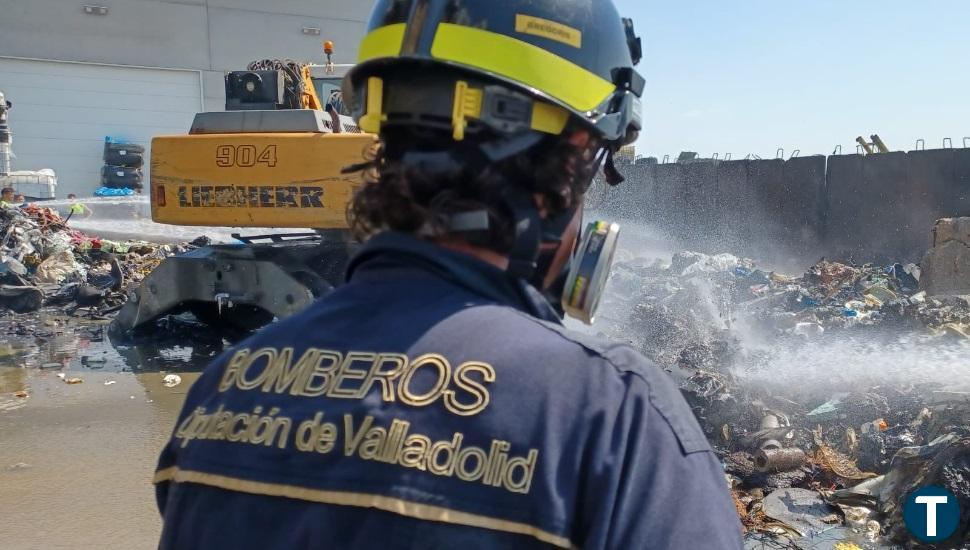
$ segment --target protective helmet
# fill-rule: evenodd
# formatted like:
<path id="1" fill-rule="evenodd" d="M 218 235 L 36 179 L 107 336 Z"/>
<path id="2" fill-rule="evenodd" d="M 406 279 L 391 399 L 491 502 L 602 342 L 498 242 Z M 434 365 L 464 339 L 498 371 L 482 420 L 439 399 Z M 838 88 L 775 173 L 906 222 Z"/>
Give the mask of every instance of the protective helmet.
<path id="1" fill-rule="evenodd" d="M 453 140 L 463 141 L 468 133 L 487 131 L 507 136 L 529 134 L 560 135 L 571 119 L 585 124 L 610 153 L 635 140 L 641 127 L 640 100 L 645 81 L 634 69 L 641 56 L 641 47 L 630 20 L 621 18 L 610 0 L 377 0 L 360 47 L 358 64 L 344 79 L 344 94 L 363 131 L 380 134 L 389 126 L 402 124 L 451 130 Z M 521 152 L 524 147 L 502 147 L 489 155 L 494 160 Z"/>

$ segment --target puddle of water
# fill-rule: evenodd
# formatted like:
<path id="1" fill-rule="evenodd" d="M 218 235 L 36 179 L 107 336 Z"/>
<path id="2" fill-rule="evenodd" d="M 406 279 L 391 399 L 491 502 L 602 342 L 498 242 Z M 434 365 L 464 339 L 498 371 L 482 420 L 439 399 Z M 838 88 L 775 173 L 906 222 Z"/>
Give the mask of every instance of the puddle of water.
<path id="1" fill-rule="evenodd" d="M 0 338 L 0 514 L 0 538 L 3 548 L 90 548 L 147 549 L 156 547 L 161 524 L 156 507 L 151 479 L 160 449 L 169 436 L 187 392 L 201 370 L 227 343 L 219 341 L 187 346 L 185 340 L 114 346 L 104 334 L 104 325 L 50 326 L 41 321 L 40 336 L 18 336 L 16 327 L 7 326 Z M 161 381 L 167 372 L 179 372 L 183 382 L 168 389 Z M 77 377 L 83 383 L 67 384 L 65 380 Z"/>

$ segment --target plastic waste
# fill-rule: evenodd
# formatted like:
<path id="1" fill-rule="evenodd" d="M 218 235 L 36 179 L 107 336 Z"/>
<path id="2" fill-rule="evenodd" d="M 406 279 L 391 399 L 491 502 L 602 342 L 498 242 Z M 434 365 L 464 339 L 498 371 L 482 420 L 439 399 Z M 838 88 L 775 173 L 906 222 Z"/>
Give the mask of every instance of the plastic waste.
<path id="1" fill-rule="evenodd" d="M 58 284 L 62 282 L 72 274 L 79 270 L 72 251 L 68 249 L 61 249 L 46 259 L 38 266 L 34 277 L 37 282 L 43 284 L 47 283 L 52 284 Z"/>
<path id="2" fill-rule="evenodd" d="M 117 188 L 101 187 L 94 192 L 94 196 L 105 197 L 126 196 L 130 196 L 135 194 L 135 190 L 128 188 Z"/>
<path id="3" fill-rule="evenodd" d="M 790 527 L 803 536 L 809 537 L 818 535 L 832 527 L 824 520 L 837 510 L 823 500 L 818 492 L 806 489 L 796 488 L 786 488 L 776 490 L 767 495 L 763 502 L 763 510 L 765 515 Z"/>
<path id="4" fill-rule="evenodd" d="M 825 329 L 820 324 L 811 322 L 800 322 L 795 325 L 793 332 L 796 334 L 808 337 L 818 336 L 824 333 Z"/>
<path id="5" fill-rule="evenodd" d="M 876 308 L 880 307 L 884 304 L 897 299 L 898 295 L 884 286 L 880 285 L 874 285 L 865 290 L 865 302 L 869 305 Z"/>

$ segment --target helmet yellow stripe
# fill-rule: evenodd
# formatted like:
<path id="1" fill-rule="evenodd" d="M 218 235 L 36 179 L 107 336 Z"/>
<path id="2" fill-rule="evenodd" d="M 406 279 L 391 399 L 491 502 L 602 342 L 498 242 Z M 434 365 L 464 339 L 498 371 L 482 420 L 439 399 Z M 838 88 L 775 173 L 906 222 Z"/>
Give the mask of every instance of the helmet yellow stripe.
<path id="1" fill-rule="evenodd" d="M 400 53 L 401 48 L 405 34 L 406 27 L 406 23 L 397 23 L 377 28 L 365 36 L 360 45 L 358 57 L 358 64 L 372 59 L 384 57 L 397 57 Z"/>
<path id="2" fill-rule="evenodd" d="M 583 68 L 538 46 L 501 34 L 470 27 L 448 23 L 440 23 L 437 29 L 431 52 L 433 57 L 485 70 L 500 76 L 514 80 L 541 91 L 580 111 L 590 111 L 599 106 L 615 89 L 614 84 Z"/>

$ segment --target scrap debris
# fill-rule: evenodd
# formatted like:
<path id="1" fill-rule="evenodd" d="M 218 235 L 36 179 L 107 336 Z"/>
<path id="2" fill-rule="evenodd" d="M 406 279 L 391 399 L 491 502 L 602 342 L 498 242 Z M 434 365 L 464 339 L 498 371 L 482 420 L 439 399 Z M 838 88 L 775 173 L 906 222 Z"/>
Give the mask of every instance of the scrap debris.
<path id="1" fill-rule="evenodd" d="M 935 483 L 955 493 L 965 514 L 957 534 L 939 548 L 955 548 L 970 542 L 970 393 L 937 387 L 928 381 L 900 384 L 879 375 L 833 376 L 825 383 L 799 384 L 797 379 L 772 380 L 777 350 L 792 349 L 809 354 L 836 342 L 871 349 L 899 340 L 958 346 L 959 357 L 970 357 L 970 296 L 934 296 L 920 290 L 920 268 L 915 265 L 852 265 L 822 260 L 798 278 L 757 268 L 753 261 L 725 254 L 715 256 L 681 251 L 668 262 L 618 259 L 605 311 L 630 312 L 626 317 L 603 315 L 600 330 L 608 337 L 627 341 L 673 375 L 723 464 L 741 521 L 749 537 L 788 538 L 795 549 L 798 539 L 840 529 L 839 548 L 869 548 L 897 544 L 919 548 L 905 530 L 901 509 L 906 496 L 915 488 Z M 762 345 L 747 346 L 753 338 Z"/>
<path id="2" fill-rule="evenodd" d="M 140 241 L 117 242 L 90 236 L 71 228 L 54 210 L 36 205 L 0 210 L 0 312 L 29 313 L 50 309 L 70 316 L 106 320 L 124 304 L 130 290 L 135 288 L 165 257 L 198 247 L 188 243 L 180 245 L 162 245 Z"/>
<path id="3" fill-rule="evenodd" d="M 83 379 L 76 377 L 72 377 L 68 378 L 65 373 L 57 373 L 57 377 L 61 379 L 65 383 L 71 385 L 83 383 Z"/>

